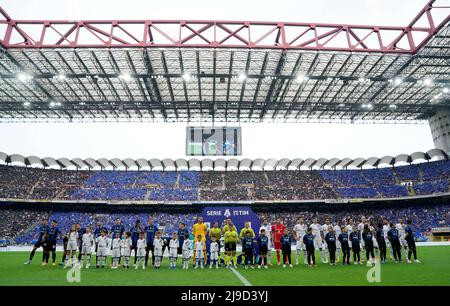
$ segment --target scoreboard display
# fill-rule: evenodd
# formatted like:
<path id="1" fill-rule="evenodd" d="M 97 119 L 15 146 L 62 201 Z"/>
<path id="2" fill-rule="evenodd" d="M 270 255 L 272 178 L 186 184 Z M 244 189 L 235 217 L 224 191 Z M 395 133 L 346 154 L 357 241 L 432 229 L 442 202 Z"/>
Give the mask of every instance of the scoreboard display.
<path id="1" fill-rule="evenodd" d="M 241 127 L 187 127 L 186 140 L 186 155 L 193 156 L 237 156 L 242 154 L 241 149 Z"/>

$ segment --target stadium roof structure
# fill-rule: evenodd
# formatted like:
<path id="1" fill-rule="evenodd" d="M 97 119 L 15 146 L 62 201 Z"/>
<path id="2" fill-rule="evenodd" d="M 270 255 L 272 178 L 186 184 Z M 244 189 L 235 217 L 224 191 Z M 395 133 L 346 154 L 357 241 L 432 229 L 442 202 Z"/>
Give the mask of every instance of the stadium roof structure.
<path id="1" fill-rule="evenodd" d="M 450 85 L 450 3 L 446 0 L 430 0 L 407 26 L 357 25 L 277 22 L 186 20 L 15 20 L 0 6 L 0 121 L 184 121 L 247 122 L 274 121 L 407 122 L 427 119 L 439 109 L 448 109 Z"/>
<path id="2" fill-rule="evenodd" d="M 175 160 L 169 159 L 147 159 L 141 158 L 136 160 L 127 158 L 123 160 L 115 158 L 109 160 L 105 158 L 101 158 L 96 160 L 92 158 L 83 159 L 77 158 L 70 160 L 67 158 L 62 158 L 56 159 L 51 157 L 41 158 L 34 156 L 30 156 L 26 157 L 19 154 L 7 154 L 0 151 L 0 164 L 42 168 L 76 170 L 112 170 L 125 171 L 129 170 L 138 171 L 183 171 L 187 170 L 196 171 L 254 171 L 291 170 L 344 169 L 373 168 L 394 166 L 438 160 L 448 159 L 448 155 L 445 151 L 438 149 L 432 149 L 426 152 L 416 152 L 412 154 L 401 154 L 394 157 L 390 156 L 352 159 L 348 158 L 340 159 L 336 158 L 328 159 L 323 158 L 317 159 L 308 158 L 304 160 L 299 158 L 295 159 L 258 159 L 252 160 L 247 158 L 240 160 L 233 158 L 226 160 L 222 158 L 214 160 L 207 158 L 201 160 L 194 158 L 188 160 L 184 159 L 179 159 Z"/>

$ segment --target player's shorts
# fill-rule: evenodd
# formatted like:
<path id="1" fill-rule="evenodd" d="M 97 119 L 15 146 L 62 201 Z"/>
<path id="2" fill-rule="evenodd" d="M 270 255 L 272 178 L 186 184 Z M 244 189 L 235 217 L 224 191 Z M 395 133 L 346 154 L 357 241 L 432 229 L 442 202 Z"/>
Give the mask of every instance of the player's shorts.
<path id="1" fill-rule="evenodd" d="M 169 251 L 169 257 L 176 258 L 178 257 L 178 248 L 170 248 Z"/>
<path id="2" fill-rule="evenodd" d="M 97 250 L 96 256 L 97 254 L 97 256 L 101 256 L 103 257 L 107 256 L 107 248 L 105 247 L 98 247 Z"/>
<path id="3" fill-rule="evenodd" d="M 260 247 L 259 250 L 259 255 L 267 255 L 268 251 L 268 248 L 266 247 Z"/>
<path id="4" fill-rule="evenodd" d="M 132 241 L 131 249 L 132 249 L 136 250 L 137 248 L 137 241 Z"/>
<path id="5" fill-rule="evenodd" d="M 365 242 L 362 238 L 360 241 L 361 247 L 363 250 L 365 247 Z"/>
<path id="6" fill-rule="evenodd" d="M 322 246 L 323 242 L 321 237 L 315 237 L 314 240 L 314 247 L 315 249 L 319 249 L 323 247 Z"/>
<path id="7" fill-rule="evenodd" d="M 40 248 L 42 245 L 42 243 L 40 239 L 39 240 L 38 239 L 34 245 L 35 248 Z"/>
<path id="8" fill-rule="evenodd" d="M 225 243 L 225 251 L 228 252 L 235 252 L 236 250 L 236 243 L 234 242 L 227 242 L 229 243 Z"/>
<path id="9" fill-rule="evenodd" d="M 56 252 L 56 241 L 49 241 L 47 246 L 49 251 L 54 252 Z"/>
<path id="10" fill-rule="evenodd" d="M 378 249 L 379 248 L 378 241 L 374 238 L 372 239 L 373 243 L 373 247 Z"/>
<path id="11" fill-rule="evenodd" d="M 218 259 L 218 252 L 211 252 L 210 255 L 210 261 L 217 261 Z"/>
<path id="12" fill-rule="evenodd" d="M 400 240 L 400 246 L 407 247 L 408 245 L 407 240 L 402 237 L 398 240 Z"/>
<path id="13" fill-rule="evenodd" d="M 154 256 L 158 257 L 162 257 L 163 255 L 162 249 L 156 248 L 155 247 L 153 254 L 154 252 Z"/>
<path id="14" fill-rule="evenodd" d="M 188 250 L 183 250 L 182 253 L 183 259 L 187 260 L 188 259 L 190 258 L 190 251 Z"/>
<path id="15" fill-rule="evenodd" d="M 69 239 L 66 249 L 68 251 L 77 251 L 78 249 L 77 241 L 70 241 Z"/>
<path id="16" fill-rule="evenodd" d="M 146 249 L 144 248 L 137 248 L 137 251 L 136 256 L 139 257 L 145 257 L 146 253 Z"/>
<path id="17" fill-rule="evenodd" d="M 328 249 L 328 245 L 325 240 L 324 242 L 323 240 L 322 245 L 322 249 Z"/>
<path id="18" fill-rule="evenodd" d="M 298 238 L 300 239 L 296 240 L 296 249 L 299 250 L 305 250 L 306 248 L 303 242 L 303 239 L 304 235 L 302 236 Z"/>
<path id="19" fill-rule="evenodd" d="M 341 249 L 341 242 L 338 240 L 336 240 L 336 249 Z"/>
<path id="20" fill-rule="evenodd" d="M 274 241 L 273 243 L 275 251 L 276 250 L 281 250 L 282 246 L 280 241 Z"/>
<path id="21" fill-rule="evenodd" d="M 195 256 L 196 254 L 195 258 L 198 259 L 203 259 L 204 257 L 204 255 L 203 250 L 196 250 L 195 253 L 196 251 Z"/>
<path id="22" fill-rule="evenodd" d="M 385 238 L 386 248 L 391 248 L 391 244 L 389 240 L 387 239 L 389 238 Z"/>
<path id="23" fill-rule="evenodd" d="M 82 246 L 81 250 L 81 254 L 88 255 L 90 255 L 92 253 L 91 246 L 89 245 L 85 246 Z"/>
<path id="24" fill-rule="evenodd" d="M 128 257 L 132 256 L 131 255 L 131 249 L 128 247 L 125 247 L 121 248 L 121 256 Z"/>
<path id="25" fill-rule="evenodd" d="M 112 257 L 115 258 L 119 258 L 121 256 L 120 249 L 121 248 L 113 248 L 112 253 Z"/>

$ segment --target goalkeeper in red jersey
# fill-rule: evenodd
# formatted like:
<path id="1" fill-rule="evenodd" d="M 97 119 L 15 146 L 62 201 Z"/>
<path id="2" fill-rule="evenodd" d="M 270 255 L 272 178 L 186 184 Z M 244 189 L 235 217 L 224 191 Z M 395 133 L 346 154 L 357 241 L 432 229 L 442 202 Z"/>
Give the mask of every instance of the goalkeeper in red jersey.
<path id="1" fill-rule="evenodd" d="M 280 240 L 283 235 L 286 228 L 286 226 L 282 223 L 280 218 L 277 218 L 276 223 L 272 226 L 271 231 L 272 239 L 273 243 L 276 253 L 278 265 L 282 264 L 281 263 L 280 253 L 282 248 Z"/>

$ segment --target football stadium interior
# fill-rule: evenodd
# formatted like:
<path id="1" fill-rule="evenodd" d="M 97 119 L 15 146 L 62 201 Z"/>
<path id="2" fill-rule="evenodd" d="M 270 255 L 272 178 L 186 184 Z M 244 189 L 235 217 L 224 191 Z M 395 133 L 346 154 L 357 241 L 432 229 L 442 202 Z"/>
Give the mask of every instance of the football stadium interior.
<path id="1" fill-rule="evenodd" d="M 145 122 L 184 122 L 188 125 L 235 126 L 242 122 L 264 124 L 272 122 L 295 123 L 311 122 L 358 123 L 420 123 L 429 125 L 435 147 L 425 152 L 405 152 L 401 155 L 357 158 L 239 158 L 238 153 L 204 155 L 205 138 L 200 140 L 199 154 L 188 154 L 177 159 L 159 159 L 148 156 L 136 159 L 47 157 L 3 152 L 0 135 L 0 250 L 0 285 L 20 284 L 24 285 L 67 284 L 63 268 L 46 269 L 35 261 L 32 266 L 23 265 L 31 250 L 42 238 L 42 220 L 56 221 L 62 234 L 57 240 L 58 264 L 66 247 L 62 239 L 76 222 L 83 228 L 100 224 L 109 230 L 119 221 L 130 232 L 138 219 L 145 226 L 150 218 L 154 220 L 167 244 L 182 222 L 190 232 L 208 207 L 230 209 L 238 207 L 248 208 L 261 224 L 272 225 L 280 218 L 290 233 L 301 217 L 309 226 L 317 217 L 319 224 L 358 225 L 362 217 L 375 228 L 385 219 L 395 223 L 409 220 L 422 264 L 394 265 L 389 262 L 382 267 L 384 285 L 449 284 L 450 214 L 450 2 L 430 0 L 406 26 L 207 20 L 19 20 L 8 14 L 6 7 L 0 7 L 0 123 L 24 123 Z M 290 271 L 277 266 L 275 252 L 270 250 L 273 264 L 267 271 L 235 270 L 191 271 L 182 278 L 175 278 L 173 271 L 83 271 L 81 285 L 101 284 L 170 285 L 300 285 L 307 284 L 368 285 L 365 267 L 328 267 L 317 258 L 317 271 L 301 266 Z M 159 273 L 158 280 L 146 278 L 144 273 Z M 223 152 L 234 146 L 224 137 Z M 221 215 L 217 219 L 221 228 L 229 215 Z M 293 258 L 300 242 L 292 239 Z M 403 270 L 409 270 L 415 278 L 405 276 Z M 346 272 L 347 278 L 332 278 Z M 259 227 L 254 229 L 258 239 Z"/>

